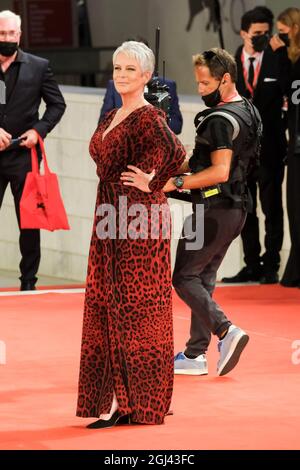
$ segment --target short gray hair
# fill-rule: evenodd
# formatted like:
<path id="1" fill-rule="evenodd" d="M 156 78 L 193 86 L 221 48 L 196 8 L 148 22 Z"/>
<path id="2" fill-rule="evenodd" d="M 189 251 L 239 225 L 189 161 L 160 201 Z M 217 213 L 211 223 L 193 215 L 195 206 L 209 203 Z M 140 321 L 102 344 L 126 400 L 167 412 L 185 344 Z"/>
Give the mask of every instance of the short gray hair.
<path id="1" fill-rule="evenodd" d="M 21 31 L 21 17 L 18 15 L 9 10 L 2 10 L 4 11 L 0 11 L 0 19 L 13 18 L 15 19 L 18 27 Z"/>
<path id="2" fill-rule="evenodd" d="M 143 72 L 149 71 L 152 74 L 154 70 L 155 63 L 155 59 L 153 51 L 147 46 L 143 43 L 135 41 L 127 41 L 122 43 L 122 45 L 118 47 L 115 51 L 113 55 L 113 64 L 115 64 L 116 59 L 117 55 L 121 52 L 134 59 L 138 62 Z"/>

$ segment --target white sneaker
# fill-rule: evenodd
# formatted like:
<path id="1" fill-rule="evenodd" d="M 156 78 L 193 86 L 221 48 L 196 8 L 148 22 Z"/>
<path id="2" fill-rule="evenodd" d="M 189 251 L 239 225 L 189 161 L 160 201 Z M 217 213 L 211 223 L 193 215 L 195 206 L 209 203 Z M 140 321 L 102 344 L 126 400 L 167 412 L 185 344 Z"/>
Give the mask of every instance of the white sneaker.
<path id="1" fill-rule="evenodd" d="M 235 367 L 239 360 L 241 354 L 243 350 L 247 344 L 249 340 L 249 336 L 242 330 L 234 325 L 231 325 L 228 330 L 227 334 L 225 335 L 224 339 L 220 340 L 218 344 L 218 349 L 220 353 L 220 358 L 217 365 L 217 372 L 219 376 L 223 376 L 229 372 Z"/>
<path id="2" fill-rule="evenodd" d="M 174 374 L 179 375 L 207 375 L 208 373 L 207 362 L 206 357 L 203 353 L 194 359 L 187 358 L 183 352 L 179 352 L 174 359 Z"/>

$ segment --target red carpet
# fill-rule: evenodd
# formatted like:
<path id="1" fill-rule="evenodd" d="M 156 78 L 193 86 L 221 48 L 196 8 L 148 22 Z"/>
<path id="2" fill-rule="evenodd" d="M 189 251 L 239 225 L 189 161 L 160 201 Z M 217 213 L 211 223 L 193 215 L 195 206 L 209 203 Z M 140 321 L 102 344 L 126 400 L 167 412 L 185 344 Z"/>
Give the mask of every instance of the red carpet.
<path id="1" fill-rule="evenodd" d="M 48 285 L 42 286 L 39 285 L 35 287 L 38 290 L 52 290 L 71 289 L 83 288 L 86 286 L 85 285 L 81 283 L 76 283 L 78 284 L 63 284 L 47 286 Z M 18 287 L 2 287 L 1 289 L 0 287 L 0 292 L 16 292 L 20 290 L 20 288 Z"/>
<path id="2" fill-rule="evenodd" d="M 215 298 L 224 308 L 231 320 L 250 333 L 250 341 L 237 367 L 227 376 L 219 378 L 215 373 L 217 359 L 216 342 L 214 338 L 208 353 L 209 375 L 205 377 L 176 376 L 175 381 L 173 404 L 174 415 L 167 417 L 164 426 L 121 426 L 106 430 L 89 430 L 84 427 L 94 419 L 75 418 L 76 394 L 81 333 L 83 293 L 62 294 L 58 292 L 44 294 L 0 296 L 1 319 L 0 340 L 5 342 L 7 350 L 7 363 L 0 366 L 0 449 L 230 449 L 299 449 L 300 421 L 299 393 L 300 387 L 300 354 L 292 346 L 293 342 L 300 339 L 300 289 L 288 289 L 278 286 L 218 287 Z M 183 349 L 189 329 L 189 310 L 175 297 L 174 302 L 175 337 L 176 351 Z"/>

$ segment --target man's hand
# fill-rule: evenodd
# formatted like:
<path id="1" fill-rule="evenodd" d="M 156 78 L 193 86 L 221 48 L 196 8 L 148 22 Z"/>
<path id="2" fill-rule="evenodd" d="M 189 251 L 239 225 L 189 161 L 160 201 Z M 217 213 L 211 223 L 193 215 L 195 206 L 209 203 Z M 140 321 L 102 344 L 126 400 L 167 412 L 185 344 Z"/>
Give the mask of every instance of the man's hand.
<path id="1" fill-rule="evenodd" d="M 35 146 L 38 142 L 38 133 L 33 129 L 31 129 L 19 136 L 25 139 L 20 143 L 20 146 L 24 146 L 28 148 L 31 148 Z"/>
<path id="2" fill-rule="evenodd" d="M 10 144 L 10 143 L 12 136 L 12 135 L 7 132 L 2 128 L 0 128 L 0 151 L 2 151 L 6 149 Z"/>
<path id="3" fill-rule="evenodd" d="M 121 175 L 120 179 L 122 180 L 124 185 L 136 187 L 142 191 L 147 193 L 151 193 L 151 190 L 149 188 L 149 184 L 155 174 L 155 170 L 154 170 L 150 173 L 145 173 L 138 168 L 132 165 L 128 165 L 127 167 L 132 171 L 130 172 L 123 172 Z"/>

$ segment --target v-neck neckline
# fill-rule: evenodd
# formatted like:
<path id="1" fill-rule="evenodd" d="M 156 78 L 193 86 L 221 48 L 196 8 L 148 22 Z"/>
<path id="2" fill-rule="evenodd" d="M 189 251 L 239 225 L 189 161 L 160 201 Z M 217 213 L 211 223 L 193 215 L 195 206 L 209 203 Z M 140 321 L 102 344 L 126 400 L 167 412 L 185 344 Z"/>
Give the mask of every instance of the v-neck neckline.
<path id="1" fill-rule="evenodd" d="M 102 143 L 103 143 L 108 135 L 115 129 L 119 126 L 136 112 L 146 107 L 151 106 L 150 104 L 148 105 L 144 105 L 139 107 L 135 109 L 130 113 L 123 119 L 111 129 L 104 135 L 104 134 L 106 130 L 109 126 L 113 120 L 118 110 L 119 109 L 116 109 L 114 115 L 113 113 L 112 118 L 109 124 L 105 130 L 103 132 L 101 138 Z"/>

